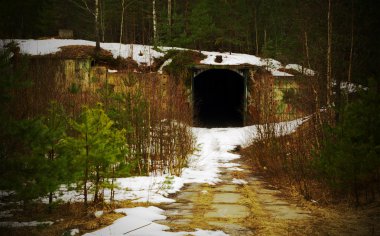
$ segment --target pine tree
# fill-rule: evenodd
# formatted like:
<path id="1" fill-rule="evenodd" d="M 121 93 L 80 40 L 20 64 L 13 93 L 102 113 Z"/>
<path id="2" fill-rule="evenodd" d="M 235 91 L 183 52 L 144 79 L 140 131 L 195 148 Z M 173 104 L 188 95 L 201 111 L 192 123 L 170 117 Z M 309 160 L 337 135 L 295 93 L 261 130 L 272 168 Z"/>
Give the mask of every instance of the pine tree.
<path id="1" fill-rule="evenodd" d="M 213 1 L 207 0 L 202 0 L 195 5 L 191 12 L 190 19 L 190 28 L 191 34 L 190 32 L 193 47 L 199 50 L 212 47 L 215 43 L 215 39 L 216 27 L 212 17 L 211 12 L 213 4 Z"/>
<path id="2" fill-rule="evenodd" d="M 71 120 L 71 125 L 77 136 L 67 138 L 66 143 L 66 147 L 73 150 L 73 159 L 72 163 L 75 167 L 79 186 L 83 188 L 84 201 L 87 206 L 89 190 L 94 193 L 94 201 L 98 201 L 102 200 L 100 193 L 102 188 L 106 182 L 106 178 L 110 177 L 111 167 L 120 165 L 124 160 L 127 149 L 125 139 L 125 130 L 118 130 L 113 128 L 114 123 L 105 113 L 102 108 L 85 108 L 78 122 Z"/>
<path id="3" fill-rule="evenodd" d="M 315 161 L 316 167 L 320 172 L 322 177 L 334 187 L 343 192 L 348 192 L 354 196 L 357 204 L 359 205 L 360 193 L 367 188 L 376 188 L 376 180 L 378 171 L 380 167 L 380 132 L 380 116 L 378 112 L 380 108 L 380 97 L 377 91 L 377 85 L 372 80 L 370 90 L 366 92 L 363 91 L 360 99 L 347 105 L 343 113 L 344 120 L 335 127 L 329 129 L 328 135 L 320 155 Z"/>
<path id="4" fill-rule="evenodd" d="M 19 121 L 12 123 L 12 130 L 11 134 L 16 144 L 19 148 L 12 156 L 3 161 L 4 165 L 7 169 L 5 171 L 5 178 L 1 180 L 1 185 L 9 190 L 14 190 L 18 198 L 27 202 L 33 199 L 49 195 L 49 205 L 51 205 L 53 200 L 53 194 L 67 179 L 67 160 L 61 145 L 65 134 L 66 128 L 65 121 L 61 108 L 53 103 L 46 117 Z"/>

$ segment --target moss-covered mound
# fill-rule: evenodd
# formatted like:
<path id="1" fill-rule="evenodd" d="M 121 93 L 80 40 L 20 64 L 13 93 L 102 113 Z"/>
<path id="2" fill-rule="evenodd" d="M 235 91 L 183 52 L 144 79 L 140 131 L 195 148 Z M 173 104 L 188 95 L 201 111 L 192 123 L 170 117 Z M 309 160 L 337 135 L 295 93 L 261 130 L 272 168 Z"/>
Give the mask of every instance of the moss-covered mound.
<path id="1" fill-rule="evenodd" d="M 199 62 L 207 57 L 203 54 L 195 51 L 189 50 L 169 50 L 165 56 L 161 59 L 162 63 L 171 58 L 172 62 L 168 65 L 163 68 L 163 71 L 178 82 L 181 81 L 185 82 L 186 85 L 190 85 L 190 78 L 191 68 L 195 65 L 201 63 Z"/>

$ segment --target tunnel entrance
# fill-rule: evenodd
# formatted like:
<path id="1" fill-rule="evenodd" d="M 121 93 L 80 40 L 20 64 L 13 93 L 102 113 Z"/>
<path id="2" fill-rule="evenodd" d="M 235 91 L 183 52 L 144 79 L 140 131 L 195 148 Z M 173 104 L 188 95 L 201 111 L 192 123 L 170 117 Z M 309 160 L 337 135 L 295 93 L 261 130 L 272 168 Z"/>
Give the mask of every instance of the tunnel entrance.
<path id="1" fill-rule="evenodd" d="M 212 128 L 210 127 L 235 127 L 244 126 L 245 83 L 245 80 L 243 76 L 231 70 L 225 69 L 209 69 L 194 77 L 193 82 L 193 98 L 194 122 L 196 126 Z"/>

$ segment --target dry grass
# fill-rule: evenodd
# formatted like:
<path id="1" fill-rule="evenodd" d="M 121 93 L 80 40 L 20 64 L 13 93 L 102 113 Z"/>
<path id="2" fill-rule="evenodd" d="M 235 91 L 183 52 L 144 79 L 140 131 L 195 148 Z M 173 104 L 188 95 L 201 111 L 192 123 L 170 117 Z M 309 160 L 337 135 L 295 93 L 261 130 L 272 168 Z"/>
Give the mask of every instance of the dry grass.
<path id="1" fill-rule="evenodd" d="M 334 199 L 333 195 L 324 189 L 326 186 L 321 185 L 317 180 L 309 180 L 308 184 L 313 196 L 313 200 L 318 202 L 306 201 L 299 189 L 298 183 L 294 181 L 289 181 L 289 177 L 279 175 L 278 173 L 270 171 L 260 167 L 259 163 L 253 162 L 254 158 L 249 158 L 252 152 L 245 152 L 248 150 L 243 150 L 243 156 L 246 162 L 249 162 L 251 166 L 254 166 L 253 171 L 263 176 L 266 182 L 263 186 L 265 188 L 271 188 L 271 186 L 276 186 L 281 190 L 281 194 L 275 196 L 291 202 L 311 212 L 311 218 L 304 220 L 291 220 L 286 221 L 270 217 L 269 213 L 261 205 L 255 192 L 247 186 L 241 189 L 248 200 L 246 203 L 252 211 L 252 215 L 247 219 L 247 223 L 250 227 L 254 228 L 258 235 L 380 235 L 380 203 L 376 202 L 369 205 L 365 205 L 360 208 L 355 208 L 346 200 L 338 198 Z"/>
<path id="2" fill-rule="evenodd" d="M 203 184 L 199 190 L 195 199 L 193 203 L 194 205 L 192 209 L 192 214 L 189 218 L 190 222 L 187 224 L 175 224 L 171 223 L 167 224 L 171 229 L 170 231 L 189 231 L 187 232 L 193 231 L 198 228 L 213 230 L 215 229 L 215 226 L 210 226 L 207 222 L 209 221 L 204 217 L 207 212 L 212 211 L 211 205 L 213 198 L 213 187 L 207 184 Z M 177 219 L 175 217 L 171 216 L 168 221 Z"/>
<path id="3" fill-rule="evenodd" d="M 274 229 L 277 229 L 278 234 L 279 225 L 274 223 L 267 211 L 264 210 L 261 205 L 257 200 L 256 194 L 249 186 L 245 185 L 240 189 L 242 194 L 245 198 L 244 203 L 250 210 L 251 214 L 246 220 L 245 225 L 250 228 L 254 230 L 257 235 L 275 235 Z"/>
<path id="4" fill-rule="evenodd" d="M 66 46 L 60 47 L 61 51 L 58 52 L 54 55 L 63 58 L 68 58 L 72 59 L 77 58 L 85 58 L 92 57 L 94 56 L 95 48 L 94 46 L 74 45 L 70 45 L 72 46 Z M 109 51 L 101 48 L 99 52 L 98 51 L 98 56 L 103 57 L 113 57 L 113 54 Z"/>

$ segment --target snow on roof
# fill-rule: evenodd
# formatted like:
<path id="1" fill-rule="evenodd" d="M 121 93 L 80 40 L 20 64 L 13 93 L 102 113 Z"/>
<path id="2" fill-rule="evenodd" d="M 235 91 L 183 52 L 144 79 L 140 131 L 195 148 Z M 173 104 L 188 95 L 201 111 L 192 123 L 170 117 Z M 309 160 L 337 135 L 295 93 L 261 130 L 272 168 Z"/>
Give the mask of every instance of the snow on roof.
<path id="1" fill-rule="evenodd" d="M 14 41 L 18 43 L 20 48 L 21 53 L 25 54 L 34 55 L 43 55 L 52 54 L 58 52 L 62 46 L 76 45 L 95 46 L 95 42 L 91 41 L 84 40 L 62 39 L 55 39 L 35 40 L 31 39 L 25 40 L 19 40 L 15 39 Z M 126 58 L 130 57 L 134 60 L 139 64 L 143 64 L 151 65 L 153 62 L 153 58 L 156 58 L 164 56 L 164 54 L 153 49 L 153 47 L 151 46 L 135 44 L 129 44 L 109 43 L 101 43 L 100 47 L 111 52 L 116 59 L 119 56 Z M 5 40 L 0 42 L 0 47 L 2 47 L 12 40 Z"/>
<path id="2" fill-rule="evenodd" d="M 235 65 L 248 64 L 261 66 L 262 65 L 261 60 L 262 59 L 253 55 L 244 54 L 232 53 L 222 53 L 214 52 L 202 51 L 201 53 L 207 56 L 207 58 L 206 58 L 200 62 L 201 64 L 212 65 Z M 219 63 L 215 62 L 216 55 L 217 56 L 222 56 L 223 60 L 223 61 Z"/>
<path id="3" fill-rule="evenodd" d="M 282 68 L 282 63 L 276 60 L 269 58 L 263 58 L 261 59 L 260 60 L 260 61 L 262 65 L 263 66 L 264 66 L 269 70 L 277 70 L 281 68 Z"/>
<path id="4" fill-rule="evenodd" d="M 311 69 L 301 66 L 303 65 L 293 64 L 289 64 L 285 66 L 285 69 L 291 69 L 301 73 L 308 76 L 313 76 L 315 75 L 315 71 Z"/>
<path id="5" fill-rule="evenodd" d="M 281 71 L 277 70 L 270 70 L 273 76 L 280 77 L 294 77 L 294 75 Z"/>
<path id="6" fill-rule="evenodd" d="M 284 68 L 280 62 L 276 60 L 268 58 L 261 58 L 253 55 L 236 53 L 201 51 L 207 57 L 199 63 L 206 65 L 241 65 L 246 64 L 259 66 L 263 66 L 275 76 L 294 76 L 288 73 L 279 71 L 280 68 Z M 140 65 L 141 64 L 152 65 L 154 58 L 163 57 L 165 52 L 171 49 L 187 50 L 183 48 L 163 47 L 158 48 L 162 51 L 155 50 L 153 46 L 146 45 L 132 44 L 106 43 L 101 43 L 100 47 L 111 52 L 115 58 L 119 56 L 126 58 L 130 57 Z M 18 42 L 21 53 L 33 55 L 44 55 L 56 53 L 60 51 L 60 47 L 72 45 L 76 45 L 95 46 L 95 42 L 86 40 L 62 39 L 46 39 L 42 40 L 24 39 L 16 39 L 12 41 Z M 288 69 L 292 69 L 300 72 L 306 75 L 315 75 L 314 71 L 296 64 L 288 64 L 285 68 Z M 0 42 L 0 48 L 1 48 L 12 40 L 4 40 Z M 219 63 L 215 61 L 216 56 L 221 56 L 223 60 Z M 165 63 L 170 63 L 170 60 Z"/>

